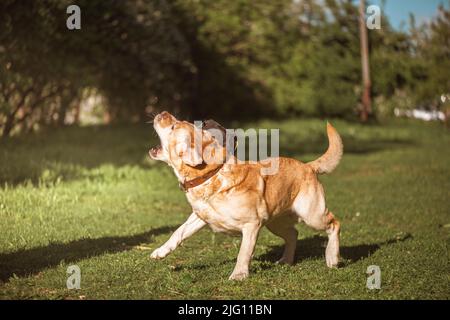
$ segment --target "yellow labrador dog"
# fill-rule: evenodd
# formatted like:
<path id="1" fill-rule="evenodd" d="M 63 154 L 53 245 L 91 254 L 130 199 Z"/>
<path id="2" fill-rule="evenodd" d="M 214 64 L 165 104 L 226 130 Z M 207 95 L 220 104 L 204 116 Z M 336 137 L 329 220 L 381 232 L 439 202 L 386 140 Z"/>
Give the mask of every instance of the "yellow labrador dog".
<path id="1" fill-rule="evenodd" d="M 262 174 L 263 162 L 242 162 L 227 153 L 226 147 L 206 130 L 199 129 L 191 123 L 179 120 L 165 110 L 154 118 L 154 127 L 161 141 L 161 145 L 150 150 L 151 158 L 163 161 L 172 167 L 192 207 L 192 213 L 184 224 L 177 229 L 166 243 L 152 252 L 151 257 L 155 259 L 161 259 L 177 248 L 180 243 L 208 224 L 214 231 L 242 234 L 242 240 L 235 268 L 228 279 L 241 280 L 248 276 L 250 263 L 260 229 L 264 226 L 285 241 L 285 248 L 279 263 L 293 264 L 297 238 L 295 223 L 302 221 L 314 229 L 327 231 L 328 243 L 325 252 L 327 267 L 336 267 L 339 259 L 339 239 L 340 225 L 337 219 L 326 207 L 323 187 L 317 179 L 318 174 L 329 173 L 335 169 L 342 157 L 343 145 L 340 136 L 331 124 L 327 124 L 329 146 L 324 155 L 307 164 L 291 158 L 278 157 L 278 173 L 268 175 Z"/>

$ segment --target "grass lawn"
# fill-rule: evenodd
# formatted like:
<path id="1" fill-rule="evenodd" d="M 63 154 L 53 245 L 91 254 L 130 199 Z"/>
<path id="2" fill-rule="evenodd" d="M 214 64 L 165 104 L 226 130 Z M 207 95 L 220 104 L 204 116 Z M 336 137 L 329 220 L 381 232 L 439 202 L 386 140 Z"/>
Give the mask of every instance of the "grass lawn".
<path id="1" fill-rule="evenodd" d="M 167 240 L 173 230 L 185 220 L 190 212 L 190 207 L 170 168 L 148 159 L 147 150 L 157 142 L 151 126 L 130 126 L 67 128 L 14 138 L 0 143 L 0 299 L 104 299 L 108 298 L 167 299 L 203 298 L 208 299 L 437 299 L 450 299 L 449 233 L 450 227 L 450 132 L 439 124 L 396 120 L 378 126 L 365 126 L 339 121 L 332 121 L 344 139 L 344 157 L 336 172 L 321 178 L 326 190 L 328 207 L 340 218 L 342 226 L 341 254 L 342 267 L 332 270 L 326 267 L 324 255 L 325 235 L 298 224 L 299 234 L 295 266 L 282 266 L 274 264 L 282 252 L 282 241 L 264 229 L 259 238 L 249 278 L 243 282 L 227 281 L 237 257 L 240 239 L 213 233 L 208 227 L 200 231 L 164 260 L 154 261 L 149 259 L 150 252 Z M 251 126 L 280 128 L 281 154 L 308 161 L 326 150 L 325 120 L 290 120 L 285 122 L 263 121 Z M 66 289 L 67 267 L 75 264 L 81 268 L 81 290 Z M 377 264 L 381 270 L 381 290 L 368 290 L 366 268 Z"/>

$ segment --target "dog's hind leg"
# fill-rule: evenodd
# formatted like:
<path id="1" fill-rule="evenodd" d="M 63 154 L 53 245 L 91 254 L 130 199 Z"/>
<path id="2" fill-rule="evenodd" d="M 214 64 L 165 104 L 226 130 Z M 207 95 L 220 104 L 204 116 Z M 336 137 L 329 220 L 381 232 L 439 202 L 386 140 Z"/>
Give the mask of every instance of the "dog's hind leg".
<path id="1" fill-rule="evenodd" d="M 325 213 L 320 215 L 316 215 L 309 219 L 304 221 L 307 225 L 317 230 L 326 231 L 328 238 L 328 242 L 325 253 L 326 261 L 327 266 L 331 268 L 336 267 L 339 262 L 340 228 L 340 224 L 333 214 L 333 213 L 325 209 Z"/>
<path id="2" fill-rule="evenodd" d="M 328 235 L 328 243 L 326 249 L 326 260 L 327 266 L 331 268 L 337 266 L 339 262 L 340 225 L 339 221 L 335 218 L 332 212 L 327 212 L 327 227 L 326 231 Z"/>
<path id="3" fill-rule="evenodd" d="M 326 231 L 328 235 L 328 242 L 325 253 L 327 266 L 331 268 L 337 266 L 339 261 L 339 246 L 340 224 L 333 214 L 326 208 L 324 195 L 322 186 L 317 183 L 308 190 L 298 195 L 293 204 L 293 208 L 299 218 L 307 225 L 315 229 L 315 230 Z"/>
<path id="4" fill-rule="evenodd" d="M 297 242 L 298 232 L 294 226 L 297 219 L 294 215 L 284 215 L 279 217 L 278 217 L 266 224 L 266 227 L 274 234 L 280 237 L 285 241 L 285 245 L 282 257 L 276 263 L 283 263 L 291 265 L 293 264 Z"/>

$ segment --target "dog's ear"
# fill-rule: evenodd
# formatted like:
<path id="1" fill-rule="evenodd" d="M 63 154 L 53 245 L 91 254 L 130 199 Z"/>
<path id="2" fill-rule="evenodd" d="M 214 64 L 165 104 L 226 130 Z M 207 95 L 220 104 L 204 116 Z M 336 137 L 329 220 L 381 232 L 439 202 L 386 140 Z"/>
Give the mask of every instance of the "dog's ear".
<path id="1" fill-rule="evenodd" d="M 177 136 L 177 140 L 175 148 L 175 151 L 178 157 L 185 163 L 190 166 L 194 167 L 203 163 L 202 152 L 202 129 L 195 129 L 192 134 L 186 130 L 182 130 Z"/>
<path id="2" fill-rule="evenodd" d="M 224 144 L 225 138 L 225 130 L 222 126 L 222 128 L 211 128 L 203 131 L 203 161 L 208 164 L 223 164 L 226 160 L 226 149 Z"/>
<path id="3" fill-rule="evenodd" d="M 208 119 L 203 122 L 203 130 L 205 130 L 211 133 L 214 138 L 220 143 L 220 145 L 224 147 L 226 143 L 226 129 L 221 125 L 214 120 L 212 119 Z"/>
<path id="4" fill-rule="evenodd" d="M 221 147 L 225 148 L 227 153 L 234 155 L 237 144 L 237 138 L 235 134 L 227 131 L 228 130 L 214 120 L 210 119 L 203 122 L 203 129 L 209 132 L 218 143 L 219 143 Z"/>

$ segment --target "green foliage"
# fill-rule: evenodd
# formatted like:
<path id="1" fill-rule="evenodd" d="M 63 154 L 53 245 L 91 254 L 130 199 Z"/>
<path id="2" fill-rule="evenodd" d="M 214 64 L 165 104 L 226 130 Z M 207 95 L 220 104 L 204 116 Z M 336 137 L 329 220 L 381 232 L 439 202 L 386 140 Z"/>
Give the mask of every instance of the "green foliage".
<path id="1" fill-rule="evenodd" d="M 197 79 L 206 92 L 201 92 L 196 101 L 205 99 L 206 106 L 202 113 L 211 112 L 210 105 L 223 105 L 222 110 L 228 107 L 232 109 L 243 108 L 239 115 L 245 116 L 246 109 L 250 109 L 250 115 L 254 116 L 253 105 L 257 104 L 258 115 L 262 115 L 266 112 L 283 116 L 295 114 L 346 116 L 354 109 L 357 99 L 353 88 L 359 82 L 359 42 L 356 31 L 348 32 L 350 23 L 355 22 L 356 9 L 347 2 L 342 3 L 332 1 L 328 4 L 340 20 L 330 23 L 322 7 L 313 1 L 294 3 L 290 1 L 260 1 L 256 2 L 238 1 L 215 1 L 213 5 L 209 2 L 181 1 L 194 18 L 197 25 L 191 38 L 205 50 L 199 58 L 194 55 L 194 62 L 200 61 L 199 72 L 216 73 L 217 77 L 211 76 Z M 248 101 L 239 101 L 239 87 L 245 87 L 251 87 Z M 344 8 L 349 16 L 354 15 L 353 19 L 347 20 L 337 15 Z M 227 96 L 213 97 L 219 93 L 223 93 L 231 91 Z M 237 80 L 222 75 L 231 73 Z M 211 86 L 218 86 L 212 90 Z"/>
<path id="2" fill-rule="evenodd" d="M 391 29 L 383 27 L 380 32 L 370 33 L 372 46 L 371 57 L 373 81 L 373 93 L 383 104 L 377 106 L 381 115 L 392 114 L 393 108 L 410 109 L 417 107 L 424 107 L 430 109 L 437 109 L 441 108 L 440 96 L 450 91 L 450 73 L 442 71 L 450 69 L 450 11 L 440 6 L 437 18 L 428 23 L 417 26 L 413 16 L 411 17 L 409 33 L 386 31 Z"/>
<path id="3" fill-rule="evenodd" d="M 417 40 L 419 43 L 420 52 L 419 53 L 422 60 L 424 72 L 424 80 L 420 84 L 416 86 L 418 101 L 430 103 L 435 106 L 439 105 L 439 97 L 443 94 L 448 94 L 450 91 L 450 76 L 448 70 L 450 70 L 450 10 L 440 7 L 439 13 L 438 17 L 429 24 L 429 29 L 421 30 L 413 30 L 417 33 L 421 32 Z"/>
<path id="4" fill-rule="evenodd" d="M 1 105 L 0 124 L 3 128 L 4 135 L 8 135 L 11 129 L 8 121 L 18 125 L 22 122 L 19 114 L 27 114 L 28 128 L 39 120 L 51 125 L 57 119 L 62 125 L 69 107 L 79 108 L 79 100 L 85 89 L 94 88 L 107 98 L 109 109 L 109 118 L 114 119 L 126 119 L 144 115 L 150 99 L 154 96 L 160 97 L 159 103 L 174 102 L 173 96 L 181 96 L 182 84 L 182 76 L 189 67 L 186 44 L 182 35 L 173 23 L 171 9 L 164 1 L 149 1 L 132 3 L 79 0 L 75 3 L 82 8 L 82 30 L 69 31 L 66 27 L 67 6 L 74 3 L 70 1 L 60 1 L 52 0 L 28 2 L 17 0 L 7 0 L 0 3 L 0 66 L 4 69 L 0 73 Z M 34 106 L 32 99 L 39 100 L 39 105 Z M 46 98 L 50 92 L 54 100 Z M 50 109 L 48 115 L 40 111 Z"/>
<path id="5" fill-rule="evenodd" d="M 187 218 L 191 210 L 170 167 L 148 159 L 146 150 L 157 142 L 149 126 L 70 127 L 11 138 L 0 144 L 0 299 L 88 299 L 127 298 L 144 299 L 161 298 L 185 299 L 448 299 L 448 238 L 449 234 L 448 195 L 450 176 L 448 162 L 450 137 L 443 127 L 436 124 L 402 121 L 390 122 L 383 126 L 367 126 L 336 120 L 332 122 L 342 135 L 346 151 L 339 167 L 331 175 L 320 177 L 326 189 L 327 204 L 342 222 L 341 245 L 342 267 L 333 271 L 326 267 L 324 255 L 326 236 L 300 224 L 296 265 L 291 267 L 274 264 L 282 252 L 282 241 L 264 229 L 259 238 L 251 268 L 251 276 L 243 284 L 226 280 L 234 267 L 240 239 L 214 233 L 208 227 L 195 235 L 163 261 L 149 260 L 150 252 L 169 238 L 171 232 Z M 267 120 L 249 124 L 253 127 L 281 128 L 281 154 L 307 161 L 315 158 L 326 149 L 325 121 L 292 119 L 284 121 Z M 74 264 L 81 268 L 81 290 L 66 290 L 67 267 Z M 381 266 L 381 290 L 368 290 L 366 269 L 370 265 Z"/>
<path id="6" fill-rule="evenodd" d="M 5 0 L 0 2 L 0 128 L 4 137 L 15 132 L 32 130 L 37 126 L 64 124 L 69 114 L 78 122 L 80 103 L 91 91 L 104 95 L 107 121 L 147 120 L 150 112 L 166 109 L 194 118 L 215 118 L 219 120 L 248 119 L 266 116 L 287 117 L 295 115 L 353 118 L 361 96 L 361 70 L 357 7 L 353 0 L 255 1 L 160 0 L 120 1 L 80 0 L 51 0 L 39 1 Z M 409 33 L 394 30 L 386 17 L 382 16 L 382 29 L 369 31 L 371 74 L 375 101 L 386 101 L 379 114 L 389 116 L 399 96 L 408 95 L 408 109 L 416 106 L 439 107 L 438 97 L 449 90 L 450 82 L 447 70 L 449 66 L 449 11 L 441 7 L 439 17 L 428 24 L 417 26 L 412 22 Z M 70 4 L 79 4 L 82 14 L 82 30 L 69 31 L 66 27 L 66 7 Z"/>

